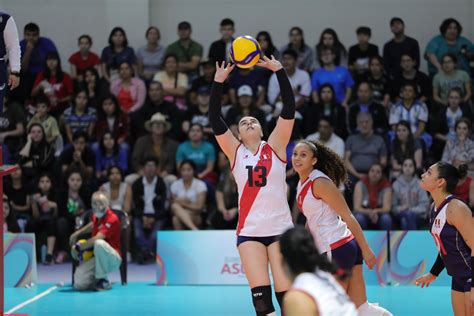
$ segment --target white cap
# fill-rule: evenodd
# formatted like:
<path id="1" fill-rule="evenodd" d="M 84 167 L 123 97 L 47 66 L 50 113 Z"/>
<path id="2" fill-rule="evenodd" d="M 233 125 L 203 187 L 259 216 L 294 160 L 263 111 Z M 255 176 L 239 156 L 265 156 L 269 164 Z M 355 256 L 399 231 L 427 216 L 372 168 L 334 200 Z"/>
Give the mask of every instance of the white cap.
<path id="1" fill-rule="evenodd" d="M 253 96 L 253 92 L 251 87 L 248 85 L 244 85 L 240 87 L 239 88 L 237 94 L 238 97 L 243 96 Z"/>

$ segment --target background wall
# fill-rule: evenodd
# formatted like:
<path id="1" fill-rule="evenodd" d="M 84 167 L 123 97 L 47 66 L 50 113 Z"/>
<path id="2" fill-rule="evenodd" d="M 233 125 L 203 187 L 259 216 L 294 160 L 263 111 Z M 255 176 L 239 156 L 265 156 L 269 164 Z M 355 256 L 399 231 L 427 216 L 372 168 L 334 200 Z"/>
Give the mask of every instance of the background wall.
<path id="1" fill-rule="evenodd" d="M 108 34 L 114 26 L 119 25 L 125 28 L 131 44 L 135 49 L 144 43 L 144 32 L 150 24 L 158 26 L 162 33 L 162 44 L 168 44 L 177 39 L 176 28 L 178 21 L 187 20 L 193 24 L 193 37 L 204 45 L 206 52 L 211 42 L 219 38 L 218 28 L 220 20 L 225 17 L 231 17 L 236 23 L 237 34 L 247 34 L 255 36 L 258 31 L 267 30 L 272 34 L 275 44 L 279 47 L 286 43 L 289 28 L 296 25 L 304 29 L 307 43 L 313 47 L 318 40 L 320 33 L 325 27 L 335 28 L 346 47 L 355 43 L 354 31 L 357 26 L 366 25 L 372 28 L 373 42 L 381 47 L 391 36 L 388 23 L 391 17 L 399 16 L 405 19 L 407 34 L 418 39 L 423 51 L 428 40 L 438 33 L 438 28 L 442 20 L 447 17 L 454 17 L 460 21 L 464 28 L 464 35 L 472 40 L 474 34 L 472 18 L 474 14 L 474 0 L 281 0 L 109 0 L 0 0 L 0 8 L 12 14 L 15 18 L 21 34 L 25 22 L 34 21 L 39 24 L 43 35 L 50 37 L 56 42 L 64 60 L 75 50 L 77 37 L 84 32 L 92 35 L 95 43 L 93 49 L 98 53 L 106 45 Z"/>

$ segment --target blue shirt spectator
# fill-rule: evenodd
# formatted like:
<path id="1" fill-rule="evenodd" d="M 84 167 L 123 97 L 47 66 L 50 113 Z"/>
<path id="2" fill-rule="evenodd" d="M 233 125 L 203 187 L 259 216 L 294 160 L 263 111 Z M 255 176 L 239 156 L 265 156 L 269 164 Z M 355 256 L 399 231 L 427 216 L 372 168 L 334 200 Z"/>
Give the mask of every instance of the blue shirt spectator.
<path id="1" fill-rule="evenodd" d="M 113 166 L 119 167 L 122 173 L 126 173 L 128 169 L 128 147 L 124 146 L 120 146 L 114 138 L 111 132 L 107 131 L 103 136 L 98 146 L 94 148 L 95 154 L 95 166 L 96 176 L 99 181 L 104 182 L 107 178 L 107 173 L 109 168 Z"/>
<path id="2" fill-rule="evenodd" d="M 25 60 L 25 56 L 29 56 L 28 62 L 27 66 L 22 69 L 22 71 L 26 71 L 31 74 L 35 75 L 43 71 L 46 63 L 46 56 L 51 52 L 57 52 L 57 48 L 52 40 L 48 38 L 39 36 L 39 29 L 35 23 L 34 26 L 36 26 L 35 30 L 29 30 L 29 25 L 34 23 L 30 23 L 25 26 L 24 33 L 24 39 L 20 41 L 21 56 L 23 56 L 23 63 Z"/>

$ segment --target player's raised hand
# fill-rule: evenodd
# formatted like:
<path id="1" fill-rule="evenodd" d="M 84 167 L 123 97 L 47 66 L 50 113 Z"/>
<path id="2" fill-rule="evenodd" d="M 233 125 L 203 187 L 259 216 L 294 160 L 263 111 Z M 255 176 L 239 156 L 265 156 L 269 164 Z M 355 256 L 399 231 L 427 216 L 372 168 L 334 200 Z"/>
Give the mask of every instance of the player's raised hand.
<path id="1" fill-rule="evenodd" d="M 216 71 L 214 79 L 217 82 L 223 83 L 227 78 L 232 71 L 234 69 L 235 65 L 228 63 L 227 65 L 225 61 L 224 60 L 219 66 L 219 62 L 216 62 Z"/>
<path id="2" fill-rule="evenodd" d="M 274 72 L 275 72 L 283 68 L 283 67 L 279 61 L 278 61 L 272 54 L 271 59 L 265 56 L 263 56 L 263 58 L 258 61 L 257 66 L 268 69 Z"/>
<path id="3" fill-rule="evenodd" d="M 427 287 L 434 281 L 436 280 L 436 276 L 430 273 L 428 273 L 420 277 L 415 281 L 415 285 L 417 286 L 421 286 L 422 288 L 426 286 Z"/>

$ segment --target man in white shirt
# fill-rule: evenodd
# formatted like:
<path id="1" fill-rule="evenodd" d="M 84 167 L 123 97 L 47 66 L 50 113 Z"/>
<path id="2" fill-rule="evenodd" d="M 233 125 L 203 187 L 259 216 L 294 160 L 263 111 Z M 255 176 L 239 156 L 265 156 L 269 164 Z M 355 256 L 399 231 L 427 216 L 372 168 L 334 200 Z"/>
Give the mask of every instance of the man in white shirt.
<path id="1" fill-rule="evenodd" d="M 330 119 L 326 117 L 322 117 L 319 122 L 318 128 L 318 132 L 309 135 L 305 138 L 310 141 L 317 141 L 331 149 L 335 152 L 342 158 L 344 157 L 345 145 L 343 140 L 334 133 L 334 129 Z"/>

